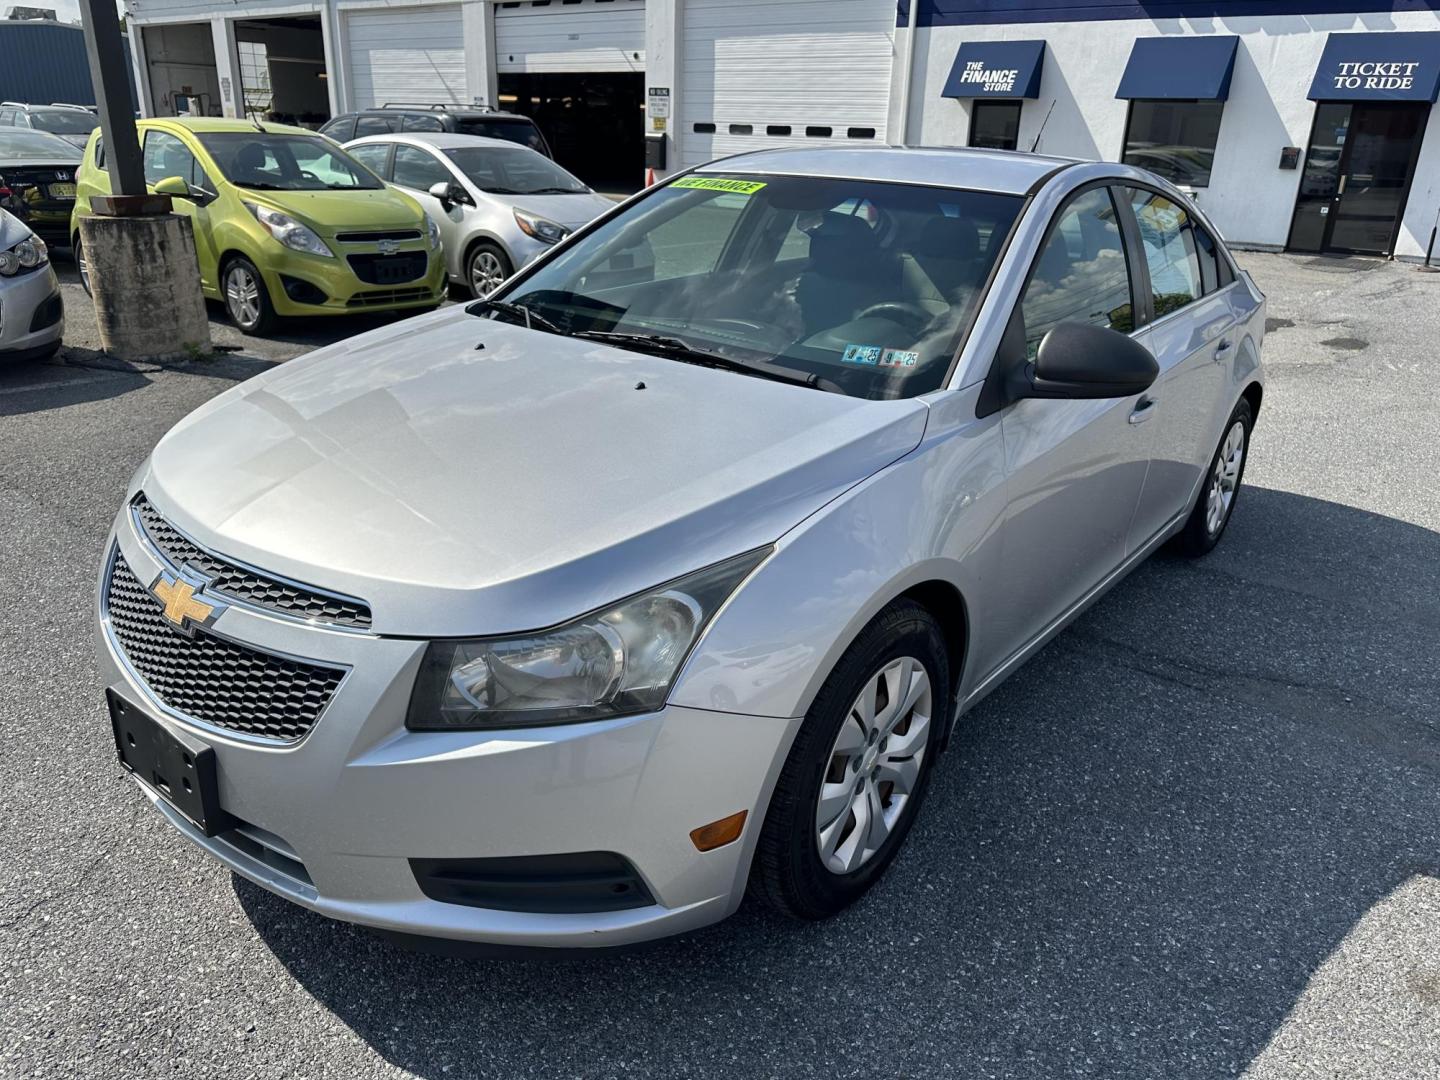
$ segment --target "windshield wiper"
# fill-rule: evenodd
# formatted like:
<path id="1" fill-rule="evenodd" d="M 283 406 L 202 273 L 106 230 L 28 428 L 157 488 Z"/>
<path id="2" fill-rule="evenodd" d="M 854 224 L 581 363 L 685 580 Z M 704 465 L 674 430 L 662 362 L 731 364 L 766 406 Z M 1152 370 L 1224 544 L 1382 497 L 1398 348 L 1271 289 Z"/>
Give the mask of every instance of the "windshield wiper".
<path id="1" fill-rule="evenodd" d="M 283 185 L 260 181 L 253 182 L 236 182 L 238 186 L 253 190 L 272 190 L 279 191 L 292 189 Z"/>
<path id="2" fill-rule="evenodd" d="M 528 195 L 555 194 L 579 194 L 584 192 L 576 189 L 561 187 L 547 187 L 545 188 L 535 189 L 522 193 Z"/>
<path id="3" fill-rule="evenodd" d="M 516 195 L 522 193 L 514 189 L 503 187 L 485 187 L 481 190 L 487 193 L 507 195 Z"/>
<path id="4" fill-rule="evenodd" d="M 818 375 L 759 362 L 751 363 L 704 349 L 671 335 L 586 330 L 573 333 L 572 337 L 599 341 L 621 347 L 632 346 L 636 349 L 679 361 L 832 392 L 844 393 L 838 385 Z"/>
<path id="5" fill-rule="evenodd" d="M 527 329 L 538 329 L 557 335 L 568 336 L 566 332 L 553 322 L 522 304 L 496 299 L 482 299 L 466 307 L 467 313 L 478 314 L 483 311 L 491 311 L 517 318 L 522 321 Z"/>

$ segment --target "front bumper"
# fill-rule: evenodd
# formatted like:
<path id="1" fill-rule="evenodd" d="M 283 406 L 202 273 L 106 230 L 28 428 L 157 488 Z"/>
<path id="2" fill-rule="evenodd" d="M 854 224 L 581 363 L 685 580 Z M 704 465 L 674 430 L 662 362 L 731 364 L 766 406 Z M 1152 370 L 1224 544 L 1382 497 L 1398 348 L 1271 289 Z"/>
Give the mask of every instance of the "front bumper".
<path id="1" fill-rule="evenodd" d="M 386 284 L 363 281 L 350 266 L 347 256 L 379 254 L 371 246 L 338 245 L 336 258 L 324 258 L 289 252 L 258 264 L 277 313 L 284 316 L 343 314 L 434 307 L 446 298 L 446 273 L 443 252 L 408 244 L 403 250 L 406 255 L 422 250 L 428 258 L 423 276 L 406 281 Z"/>
<path id="2" fill-rule="evenodd" d="M 214 747 L 221 806 L 247 824 L 245 835 L 206 838 L 147 789 L 143 789 L 179 830 L 241 875 L 281 896 L 330 917 L 403 933 L 513 945 L 570 948 L 626 944 L 689 930 L 723 918 L 738 907 L 768 796 L 799 722 L 669 706 L 653 714 L 593 723 L 493 732 L 409 732 L 403 720 L 424 642 L 318 629 L 231 606 L 214 622 L 214 633 L 259 648 L 349 669 L 325 712 L 305 736 L 294 744 L 264 743 L 171 716 L 128 666 L 109 632 L 102 602 L 98 655 L 105 684 L 171 728 Z M 556 914 L 474 907 L 430 899 L 418 884 L 409 859 L 477 859 L 591 852 L 613 852 L 630 861 L 655 902 L 624 910 Z M 140 581 L 152 581 L 164 566 L 122 513 L 112 540 Z M 727 846 L 701 854 L 689 839 L 691 829 L 743 810 L 750 811 L 743 835 Z M 256 849 L 252 836 L 293 857 L 299 870 Z"/>
<path id="3" fill-rule="evenodd" d="M 13 355 L 38 354 L 62 339 L 64 329 L 63 310 L 58 281 L 51 266 L 47 266 L 12 277 L 0 277 L 0 358 L 9 359 Z"/>

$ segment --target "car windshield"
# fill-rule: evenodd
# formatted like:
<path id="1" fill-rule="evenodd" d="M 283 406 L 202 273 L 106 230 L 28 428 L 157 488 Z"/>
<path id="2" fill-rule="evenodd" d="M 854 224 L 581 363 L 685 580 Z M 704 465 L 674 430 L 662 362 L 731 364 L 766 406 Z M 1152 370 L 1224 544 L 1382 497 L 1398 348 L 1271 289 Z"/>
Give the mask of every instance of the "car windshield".
<path id="1" fill-rule="evenodd" d="M 460 133 L 499 139 L 520 144 L 543 153 L 545 149 L 545 144 L 538 130 L 531 121 L 523 119 L 471 118 L 462 117 L 457 119 L 456 130 Z"/>
<path id="2" fill-rule="evenodd" d="M 99 125 L 99 118 L 85 110 L 75 109 L 47 109 L 45 110 L 31 110 L 30 117 L 33 127 L 40 130 L 61 134 L 87 134 Z"/>
<path id="3" fill-rule="evenodd" d="M 467 178 L 483 191 L 499 194 L 577 194 L 589 191 L 586 185 L 544 156 L 530 149 L 476 146 L 448 149 L 444 152 Z"/>
<path id="4" fill-rule="evenodd" d="M 198 137 L 227 180 L 238 186 L 259 190 L 346 190 L 383 188 L 382 181 L 329 140 L 319 136 L 256 132 L 201 133 Z"/>
<path id="5" fill-rule="evenodd" d="M 82 156 L 80 150 L 72 144 L 54 135 L 38 131 L 19 129 L 0 129 L 0 162 L 9 159 L 38 158 L 66 162 L 78 162 Z"/>
<path id="6" fill-rule="evenodd" d="M 704 174 L 682 178 L 641 199 L 525 276 L 491 302 L 476 303 L 471 311 L 699 364 L 792 381 L 871 400 L 910 397 L 939 388 L 1023 201 L 1014 196 L 858 180 L 758 175 Z"/>

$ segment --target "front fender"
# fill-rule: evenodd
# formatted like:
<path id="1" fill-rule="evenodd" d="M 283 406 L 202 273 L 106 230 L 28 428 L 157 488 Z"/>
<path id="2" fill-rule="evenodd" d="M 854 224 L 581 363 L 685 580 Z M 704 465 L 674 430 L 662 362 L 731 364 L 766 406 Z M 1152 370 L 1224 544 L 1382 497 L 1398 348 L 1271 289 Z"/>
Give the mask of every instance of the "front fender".
<path id="1" fill-rule="evenodd" d="M 1005 504 L 1003 448 L 998 416 L 974 419 L 977 388 L 936 395 L 925 439 L 916 450 L 834 500 L 781 538 L 775 551 L 720 611 L 686 664 L 671 695 L 672 703 L 718 711 L 787 718 L 803 715 L 845 650 L 886 604 L 916 586 L 939 580 L 957 591 L 974 632 L 963 650 L 965 664 L 953 677 L 957 693 L 973 684 L 976 672 L 986 667 L 989 651 L 979 634 L 994 594 L 1000 555 L 998 526 Z"/>

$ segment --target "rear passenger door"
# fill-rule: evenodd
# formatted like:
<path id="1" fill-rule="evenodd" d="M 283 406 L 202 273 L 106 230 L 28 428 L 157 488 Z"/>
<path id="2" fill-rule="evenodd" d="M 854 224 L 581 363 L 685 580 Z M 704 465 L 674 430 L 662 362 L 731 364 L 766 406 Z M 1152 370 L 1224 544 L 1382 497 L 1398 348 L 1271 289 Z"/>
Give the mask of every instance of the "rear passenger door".
<path id="1" fill-rule="evenodd" d="M 1081 400 L 1025 398 L 1008 404 L 1000 413 L 1009 493 L 1004 525 L 1004 601 L 994 614 L 1002 629 L 1001 662 L 1061 616 L 1124 560 L 1128 530 L 1142 490 L 1149 457 L 1144 421 L 1149 416 L 1148 398 L 1144 394 L 1115 399 Z M 1032 359 L 1048 330 L 1063 322 L 1089 323 L 1129 334 L 1136 330 L 1135 301 L 1120 214 L 1109 187 L 1096 185 L 1078 193 L 1058 212 L 1034 262 L 1018 308 L 1028 358 Z"/>
<path id="2" fill-rule="evenodd" d="M 1138 226 L 1141 270 L 1150 317 L 1146 340 L 1161 370 L 1150 395 L 1156 403 L 1154 419 L 1145 426 L 1149 442 L 1149 470 L 1127 543 L 1127 550 L 1137 550 L 1185 509 L 1214 450 L 1226 408 L 1227 374 L 1236 344 L 1236 319 L 1229 302 L 1234 280 L 1227 260 L 1205 228 L 1180 206 L 1158 191 L 1128 186 L 1118 191 Z"/>

